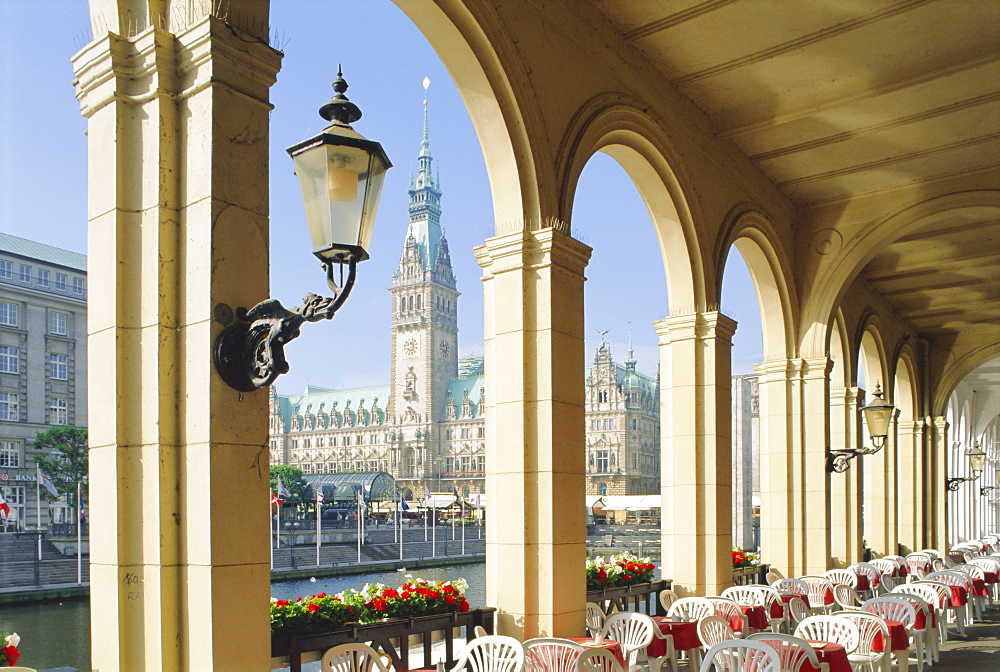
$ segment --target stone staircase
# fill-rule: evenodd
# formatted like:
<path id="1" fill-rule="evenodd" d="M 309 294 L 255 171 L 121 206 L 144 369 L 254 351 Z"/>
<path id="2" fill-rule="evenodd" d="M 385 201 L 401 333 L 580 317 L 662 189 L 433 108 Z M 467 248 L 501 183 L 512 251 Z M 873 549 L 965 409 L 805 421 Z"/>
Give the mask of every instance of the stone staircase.
<path id="1" fill-rule="evenodd" d="M 34 585 L 35 559 L 37 540 L 32 537 L 8 534 L 0 536 L 0 589 L 6 588 L 29 587 Z M 39 566 L 39 582 L 44 585 L 77 582 L 77 563 L 75 557 L 67 557 L 61 554 L 50 541 L 43 539 L 41 560 Z M 84 583 L 89 581 L 89 559 L 84 557 L 82 565 Z"/>

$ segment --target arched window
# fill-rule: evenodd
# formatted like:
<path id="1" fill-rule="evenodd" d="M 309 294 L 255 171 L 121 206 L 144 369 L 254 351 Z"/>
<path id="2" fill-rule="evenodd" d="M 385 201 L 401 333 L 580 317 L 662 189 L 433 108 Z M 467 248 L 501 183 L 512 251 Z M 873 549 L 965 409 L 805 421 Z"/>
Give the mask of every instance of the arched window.
<path id="1" fill-rule="evenodd" d="M 608 487 L 606 482 L 600 482 L 598 485 L 598 494 L 601 496 L 606 496 L 608 493 Z"/>
<path id="2" fill-rule="evenodd" d="M 412 295 L 408 297 L 408 306 L 409 310 L 413 310 L 414 308 L 414 299 Z"/>
<path id="3" fill-rule="evenodd" d="M 422 308 L 422 295 L 417 295 L 417 299 L 416 306 L 418 310 Z"/>

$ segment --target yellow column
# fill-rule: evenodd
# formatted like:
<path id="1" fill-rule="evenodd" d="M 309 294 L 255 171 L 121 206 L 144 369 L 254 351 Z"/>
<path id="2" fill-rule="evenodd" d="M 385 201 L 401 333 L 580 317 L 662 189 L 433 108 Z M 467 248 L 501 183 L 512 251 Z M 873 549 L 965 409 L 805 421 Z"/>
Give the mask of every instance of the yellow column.
<path id="1" fill-rule="evenodd" d="M 830 425 L 830 373 L 833 363 L 827 356 L 800 360 L 794 399 L 796 406 L 792 421 L 799 423 L 796 433 L 797 444 L 796 449 L 801 457 L 801 470 L 796 473 L 795 494 L 801 498 L 802 517 L 797 522 L 802 533 L 797 540 L 798 562 L 794 570 L 799 574 L 820 574 L 828 569 L 831 563 L 830 532 L 832 515 L 830 496 L 831 473 L 827 470 L 828 452 L 830 445 L 829 429 Z"/>
<path id="2" fill-rule="evenodd" d="M 484 270 L 487 460 L 486 491 L 490 501 L 486 543 L 488 604 L 498 607 L 498 632 L 521 639 L 540 636 L 572 636 L 584 633 L 586 531 L 585 518 L 584 300 L 583 296 L 584 270 L 592 250 L 553 227 L 495 237 L 476 249 L 477 260 Z"/>
<path id="3" fill-rule="evenodd" d="M 174 33 L 155 27 L 128 38 L 108 33 L 74 56 L 78 99 L 89 126 L 89 334 L 90 366 L 91 621 L 93 670 L 263 669 L 269 658 L 267 481 L 267 391 L 241 394 L 225 386 L 212 367 L 212 341 L 222 326 L 212 320 L 216 305 L 250 306 L 268 295 L 268 93 L 281 59 L 265 42 L 214 18 L 202 18 Z"/>
<path id="4" fill-rule="evenodd" d="M 668 317 L 656 323 L 661 348 L 662 510 L 661 527 L 664 573 L 674 579 L 675 589 L 682 595 L 716 595 L 732 583 L 731 386 L 731 342 L 737 323 L 717 311 Z"/>
<path id="5" fill-rule="evenodd" d="M 922 421 L 901 423 L 896 427 L 899 447 L 898 461 L 899 469 L 898 479 L 899 485 L 899 553 L 904 555 L 924 547 L 921 545 L 925 518 L 922 514 L 922 503 L 923 495 L 921 485 L 924 477 L 923 460 L 923 443 L 924 427 Z"/>
<path id="6" fill-rule="evenodd" d="M 864 534 L 870 546 L 881 554 L 895 554 L 897 533 L 896 518 L 897 477 L 896 472 L 896 457 L 897 447 L 895 439 L 894 422 L 891 422 L 888 436 L 882 449 L 877 453 L 860 457 L 864 462 Z M 865 427 L 862 434 L 867 445 L 871 448 L 871 442 Z"/>
<path id="7" fill-rule="evenodd" d="M 785 576 L 792 576 L 791 569 L 796 563 L 795 556 L 796 521 L 801 517 L 801 502 L 794 494 L 794 488 L 797 459 L 791 448 L 793 435 L 792 414 L 792 389 L 791 380 L 794 368 L 789 360 L 759 363 L 755 368 L 758 375 L 760 432 L 761 542 L 762 560 Z"/>
<path id="8" fill-rule="evenodd" d="M 931 419 L 932 430 L 928 447 L 927 466 L 927 476 L 923 484 L 923 491 L 925 499 L 925 510 L 927 518 L 926 535 L 924 539 L 924 548 L 947 550 L 948 546 L 947 512 L 948 500 L 946 485 L 948 461 L 947 456 L 948 450 L 949 424 L 944 416 Z"/>
<path id="9" fill-rule="evenodd" d="M 861 476 L 866 465 L 862 462 L 863 456 L 850 461 L 851 467 L 845 473 L 830 473 L 831 501 L 831 567 L 844 567 L 862 560 L 863 554 L 863 532 L 862 517 Z M 840 388 L 830 392 L 830 445 L 832 449 L 855 449 L 861 446 L 860 412 L 858 404 L 859 388 Z"/>

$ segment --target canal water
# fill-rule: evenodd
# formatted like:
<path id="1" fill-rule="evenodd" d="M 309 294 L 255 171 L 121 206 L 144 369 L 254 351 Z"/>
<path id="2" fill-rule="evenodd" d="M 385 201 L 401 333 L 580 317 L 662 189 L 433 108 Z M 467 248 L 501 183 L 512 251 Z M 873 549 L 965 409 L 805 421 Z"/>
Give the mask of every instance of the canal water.
<path id="1" fill-rule="evenodd" d="M 0 631 L 15 631 L 21 636 L 19 664 L 37 669 L 44 669 L 65 666 L 87 672 L 91 670 L 90 663 L 89 600 L 81 599 L 57 603 L 0 606 Z M 272 583 L 271 596 L 282 599 L 294 598 L 320 592 L 337 593 L 350 588 L 359 589 L 366 583 L 382 583 L 397 588 L 404 580 L 404 574 L 412 573 L 414 577 L 432 580 L 455 580 L 464 577 L 470 585 L 465 595 L 473 608 L 486 607 L 485 582 L 485 563 L 472 564 L 407 571 L 394 571 L 336 577 L 317 577 L 315 583 L 307 579 Z"/>

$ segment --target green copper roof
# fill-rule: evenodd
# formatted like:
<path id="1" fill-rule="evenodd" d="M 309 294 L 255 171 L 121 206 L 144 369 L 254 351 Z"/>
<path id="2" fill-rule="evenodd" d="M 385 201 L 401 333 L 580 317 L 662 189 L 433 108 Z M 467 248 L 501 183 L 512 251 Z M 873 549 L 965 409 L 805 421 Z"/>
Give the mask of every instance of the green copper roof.
<path id="1" fill-rule="evenodd" d="M 4 233 L 0 233 L 0 252 L 5 252 L 22 257 L 64 267 L 85 273 L 87 269 L 86 263 L 87 259 L 86 255 L 28 240 Z"/>

